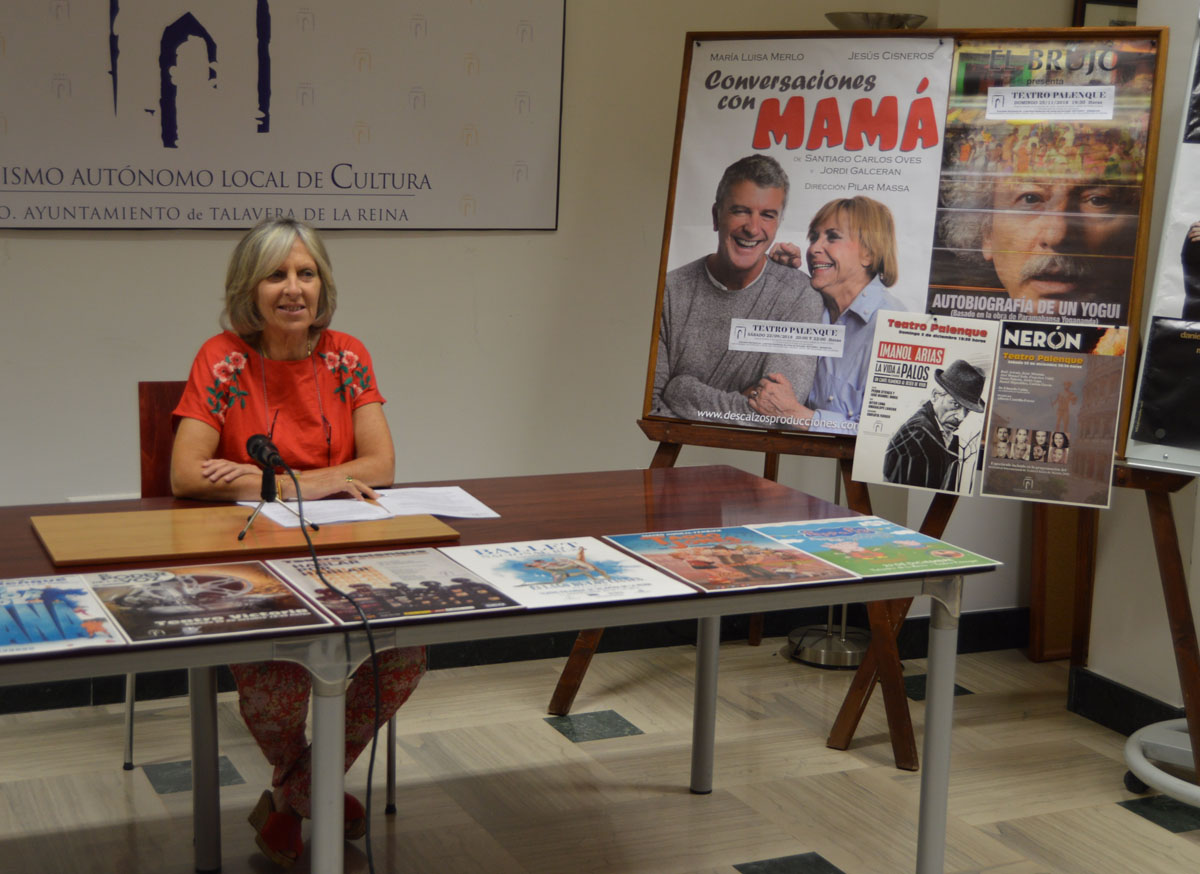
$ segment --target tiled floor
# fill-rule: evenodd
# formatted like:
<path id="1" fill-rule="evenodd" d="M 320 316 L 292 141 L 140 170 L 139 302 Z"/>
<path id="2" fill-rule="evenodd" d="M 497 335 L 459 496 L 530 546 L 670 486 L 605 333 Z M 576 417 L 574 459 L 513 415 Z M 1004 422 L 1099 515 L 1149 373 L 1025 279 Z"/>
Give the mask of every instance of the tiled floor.
<path id="1" fill-rule="evenodd" d="M 679 647 L 597 656 L 569 717 L 544 717 L 561 659 L 430 673 L 401 714 L 397 747 L 398 815 L 383 814 L 385 772 L 382 748 L 374 773 L 372 844 L 376 871 L 409 874 L 734 874 L 884 874 L 914 870 L 919 774 L 894 769 L 880 701 L 871 701 L 850 751 L 828 750 L 823 741 L 853 674 L 808 667 L 785 658 L 780 639 L 754 648 L 735 642 L 722 647 L 714 792 L 702 797 L 687 792 L 694 649 Z M 1013 651 L 959 657 L 946 870 L 952 874 L 1188 874 L 1200 870 L 1200 811 L 1159 796 L 1137 797 L 1124 788 L 1123 738 L 1065 711 L 1066 665 L 1030 663 Z M 24 874 L 98 874 L 102 872 L 192 872 L 187 707 L 181 699 L 139 705 L 134 772 L 121 770 L 122 723 L 120 706 L 0 716 L 0 871 Z M 270 773 L 237 716 L 234 696 L 222 695 L 220 709 L 223 871 L 260 874 L 276 869 L 256 851 L 245 817 Z M 921 735 L 924 664 L 905 663 L 914 726 Z M 368 871 L 361 843 L 346 845 L 346 871 Z M 361 794 L 368 770 L 364 756 L 348 776 L 348 788 Z M 309 871 L 307 854 L 294 871 Z"/>

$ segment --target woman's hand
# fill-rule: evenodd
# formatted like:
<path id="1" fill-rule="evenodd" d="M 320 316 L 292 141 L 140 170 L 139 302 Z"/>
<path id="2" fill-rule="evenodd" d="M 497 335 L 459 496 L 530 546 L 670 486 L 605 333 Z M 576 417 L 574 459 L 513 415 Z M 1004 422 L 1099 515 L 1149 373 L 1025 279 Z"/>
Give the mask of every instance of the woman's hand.
<path id="1" fill-rule="evenodd" d="M 228 484 L 243 476 L 255 476 L 261 473 L 260 469 L 254 465 L 241 463 L 219 458 L 212 458 L 202 462 L 200 468 L 202 476 L 212 484 Z"/>

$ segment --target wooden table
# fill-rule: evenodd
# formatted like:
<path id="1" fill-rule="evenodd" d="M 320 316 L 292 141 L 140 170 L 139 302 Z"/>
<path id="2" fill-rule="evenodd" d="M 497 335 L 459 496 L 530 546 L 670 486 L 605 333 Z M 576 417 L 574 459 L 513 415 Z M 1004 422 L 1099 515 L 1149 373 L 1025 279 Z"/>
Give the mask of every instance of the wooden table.
<path id="1" fill-rule="evenodd" d="M 373 632 L 377 647 L 442 643 L 695 618 L 699 623 L 690 790 L 701 795 L 711 792 L 720 615 L 924 596 L 932 597 L 925 732 L 916 872 L 930 874 L 943 870 L 955 654 L 962 576 L 888 578 L 621 603 L 487 615 L 441 616 L 385 626 Z M 342 759 L 345 678 L 366 655 L 365 632 L 353 633 L 355 652 L 347 658 L 340 629 L 317 634 L 307 631 L 244 638 L 231 642 L 200 640 L 0 661 L 0 685 L 178 668 L 190 669 L 193 730 L 193 799 L 197 871 L 213 871 L 220 867 L 214 666 L 231 662 L 286 658 L 306 665 L 314 677 L 312 870 L 342 871 Z M 469 480 L 419 485 L 459 485 L 501 514 L 499 519 L 452 519 L 462 545 L 827 518 L 847 515 L 846 509 L 728 466 L 711 466 Z M 171 498 L 97 504 L 39 505 L 0 508 L 0 578 L 58 573 L 36 540 L 28 519 L 33 515 L 203 506 Z M 100 568 L 85 565 L 68 569 L 78 573 Z"/>

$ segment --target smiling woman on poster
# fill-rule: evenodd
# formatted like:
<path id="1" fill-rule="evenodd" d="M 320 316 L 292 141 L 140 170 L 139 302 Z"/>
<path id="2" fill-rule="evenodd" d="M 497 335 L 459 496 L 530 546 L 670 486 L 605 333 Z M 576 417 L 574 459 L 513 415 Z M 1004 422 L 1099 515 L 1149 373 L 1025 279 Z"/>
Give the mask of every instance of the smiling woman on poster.
<path id="1" fill-rule="evenodd" d="M 806 405 L 799 403 L 791 385 L 780 374 L 770 374 L 749 391 L 750 407 L 763 415 L 785 416 L 810 423 L 808 430 L 846 434 L 857 432 L 878 310 L 906 310 L 905 306 L 888 291 L 898 279 L 897 247 L 893 217 L 887 206 L 864 195 L 830 201 L 815 214 L 808 231 L 809 245 L 802 259 L 797 246 L 781 242 L 771 256 L 776 260 L 797 268 L 806 260 L 812 286 L 820 293 L 825 305 L 821 324 L 845 326 L 844 342 L 841 357 L 820 357 Z"/>

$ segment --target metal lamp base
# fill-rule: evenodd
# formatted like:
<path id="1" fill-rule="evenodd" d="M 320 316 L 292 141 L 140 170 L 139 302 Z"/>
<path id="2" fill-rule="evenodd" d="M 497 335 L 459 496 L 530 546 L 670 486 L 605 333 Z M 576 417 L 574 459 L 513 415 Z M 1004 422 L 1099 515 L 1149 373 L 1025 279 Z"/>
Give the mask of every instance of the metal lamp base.
<path id="1" fill-rule="evenodd" d="M 825 668 L 854 668 L 861 664 L 870 641 L 870 631 L 857 628 L 843 628 L 836 631 L 827 624 L 794 629 L 787 637 L 791 658 L 813 666 Z"/>

